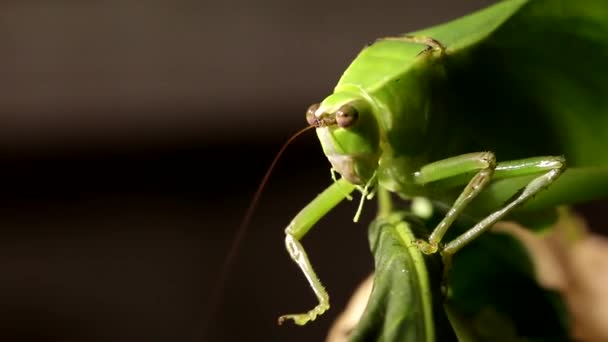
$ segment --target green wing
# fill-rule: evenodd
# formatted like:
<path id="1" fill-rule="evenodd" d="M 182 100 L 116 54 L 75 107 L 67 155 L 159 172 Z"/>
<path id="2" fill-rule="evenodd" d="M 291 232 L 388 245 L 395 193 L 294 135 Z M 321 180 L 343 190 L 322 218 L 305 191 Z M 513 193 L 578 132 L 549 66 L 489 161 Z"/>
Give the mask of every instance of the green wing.
<path id="1" fill-rule="evenodd" d="M 453 123 L 465 123 L 459 127 L 461 134 L 475 138 L 477 149 L 495 151 L 498 160 L 508 160 L 538 155 L 565 155 L 569 167 L 608 167 L 608 154 L 606 148 L 608 140 L 608 4 L 605 0 L 537 0 L 533 1 L 506 1 L 491 8 L 450 23 L 418 32 L 446 42 L 448 51 L 446 62 L 447 82 L 446 87 L 448 96 L 446 106 Z"/>
<path id="2" fill-rule="evenodd" d="M 447 76 L 444 89 L 448 95 L 444 103 L 454 122 L 462 122 L 456 133 L 475 137 L 481 149 L 495 150 L 500 161 L 536 155 L 564 154 L 571 169 L 553 186 L 527 205 L 529 209 L 548 208 L 562 203 L 577 202 L 608 196 L 608 48 L 608 3 L 604 0 L 537 0 L 533 1 L 515 0 L 502 2 L 489 8 L 445 24 L 412 33 L 432 37 L 447 46 L 445 66 Z M 524 336 L 531 340 L 567 340 L 568 325 L 563 305 L 556 295 L 541 289 L 534 281 L 529 261 L 521 246 L 508 237 L 486 234 L 456 256 L 450 282 L 452 299 L 448 306 L 450 319 L 459 336 L 467 336 L 510 339 Z M 383 239 L 395 239 L 398 235 L 393 226 L 381 233 L 376 224 L 369 234 L 379 234 L 379 239 L 371 239 L 377 264 L 375 288 L 367 310 L 355 332 L 355 340 L 405 341 L 413 339 L 411 332 L 427 331 L 429 323 L 438 333 L 444 327 L 436 317 L 419 313 L 420 303 L 412 299 L 413 294 L 428 296 L 433 304 L 441 300 L 432 284 L 426 291 L 413 285 L 411 277 L 399 278 L 397 264 L 412 272 L 411 255 L 407 245 L 395 243 L 377 244 Z M 500 202 L 513 191 L 513 183 L 508 184 L 497 181 L 487 193 L 486 201 Z M 368 75 L 362 79 L 364 87 L 372 87 L 386 77 L 396 77 L 416 63 L 412 60 L 404 60 L 404 65 L 393 70 L 393 75 Z M 340 81 L 346 82 L 367 70 L 356 59 Z M 438 271 L 427 267 L 427 274 L 434 278 Z M 473 335 L 465 333 L 468 328 L 478 329 Z M 427 333 L 421 340 L 430 340 Z"/>

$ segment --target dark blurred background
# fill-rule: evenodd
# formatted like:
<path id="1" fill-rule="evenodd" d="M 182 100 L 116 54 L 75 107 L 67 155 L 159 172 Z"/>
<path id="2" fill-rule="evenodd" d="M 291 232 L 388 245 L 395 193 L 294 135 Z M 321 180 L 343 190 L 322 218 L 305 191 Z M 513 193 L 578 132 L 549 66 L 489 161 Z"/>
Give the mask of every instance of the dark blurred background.
<path id="1" fill-rule="evenodd" d="M 264 172 L 283 141 L 305 125 L 304 113 L 308 105 L 327 96 L 342 72 L 363 46 L 376 38 L 414 30 L 454 18 L 492 3 L 488 0 L 452 0 L 320 1 L 292 2 L 275 0 L 214 2 L 183 0 L 33 1 L 25 0 L 0 2 L 0 163 L 3 182 L 0 194 L 0 341 L 200 341 L 210 296 L 234 232 Z M 374 214 L 371 205 L 358 225 L 351 222 L 357 203 L 346 203 L 326 217 L 304 241 L 314 265 L 332 295 L 333 307 L 326 315 L 306 327 L 276 326 L 277 315 L 311 308 L 316 302 L 305 280 L 284 250 L 283 229 L 295 213 L 331 182 L 328 164 L 313 133 L 296 141 L 279 164 L 264 193 L 212 321 L 208 341 L 320 341 L 354 288 L 373 268 L 367 245 L 366 224 Z"/>

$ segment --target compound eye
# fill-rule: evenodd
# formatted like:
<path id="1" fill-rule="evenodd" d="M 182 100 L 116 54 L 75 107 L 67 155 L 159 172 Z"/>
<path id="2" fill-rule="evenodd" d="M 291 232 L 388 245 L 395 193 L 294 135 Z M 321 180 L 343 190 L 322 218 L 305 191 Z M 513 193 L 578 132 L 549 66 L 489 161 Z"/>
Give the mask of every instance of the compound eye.
<path id="1" fill-rule="evenodd" d="M 351 126 L 357 121 L 358 117 L 358 112 L 353 106 L 349 105 L 342 105 L 336 113 L 336 121 L 339 127 L 346 128 Z"/>
<path id="2" fill-rule="evenodd" d="M 315 127 L 319 126 L 319 121 L 315 115 L 315 113 L 320 106 L 321 105 L 317 103 L 310 106 L 307 111 L 306 115 L 306 119 L 309 125 Z"/>

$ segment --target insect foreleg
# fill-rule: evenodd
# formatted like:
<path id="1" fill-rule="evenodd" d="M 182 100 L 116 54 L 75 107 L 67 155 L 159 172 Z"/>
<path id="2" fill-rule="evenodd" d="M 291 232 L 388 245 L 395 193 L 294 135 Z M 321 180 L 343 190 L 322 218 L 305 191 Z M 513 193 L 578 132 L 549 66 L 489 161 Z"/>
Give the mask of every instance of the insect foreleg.
<path id="1" fill-rule="evenodd" d="M 303 247 L 297 239 L 290 233 L 286 232 L 285 244 L 290 256 L 298 265 L 306 277 L 318 300 L 319 304 L 311 310 L 305 313 L 284 315 L 279 317 L 278 323 L 281 324 L 288 319 L 292 319 L 297 325 L 303 325 L 325 312 L 329 307 L 329 295 L 321 283 L 310 263 L 307 255 Z"/>
<path id="2" fill-rule="evenodd" d="M 338 181 L 338 177 L 336 176 L 337 172 L 332 166 L 330 169 L 330 171 L 331 177 L 334 182 L 336 182 Z M 348 193 L 346 195 L 345 193 L 345 198 L 350 201 L 352 200 L 352 196 Z"/>
<path id="3" fill-rule="evenodd" d="M 334 207 L 351 193 L 355 189 L 354 185 L 343 179 L 339 179 L 330 186 L 298 213 L 285 230 L 286 237 L 285 242 L 287 250 L 291 258 L 296 262 L 307 279 L 319 302 L 317 306 L 305 313 L 284 315 L 278 318 L 279 325 L 289 318 L 299 325 L 304 325 L 326 311 L 329 307 L 329 296 L 313 269 L 310 263 L 307 255 L 302 245 L 299 241 L 312 227 L 316 223 Z"/>

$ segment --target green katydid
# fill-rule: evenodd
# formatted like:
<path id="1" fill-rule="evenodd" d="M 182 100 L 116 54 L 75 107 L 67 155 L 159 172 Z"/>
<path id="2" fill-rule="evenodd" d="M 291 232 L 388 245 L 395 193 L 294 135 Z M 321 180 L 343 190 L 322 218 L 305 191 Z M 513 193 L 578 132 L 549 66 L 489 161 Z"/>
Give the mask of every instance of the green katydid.
<path id="1" fill-rule="evenodd" d="M 302 326 L 330 308 L 328 295 L 314 271 L 300 242 L 316 222 L 356 189 L 361 192 L 362 201 L 376 191 L 383 193 L 390 191 L 402 197 L 423 196 L 447 204 L 449 208 L 444 218 L 432 231 L 428 239 L 417 239 L 418 250 L 426 254 L 440 253 L 446 261 L 456 252 L 500 220 L 524 206 L 531 210 L 601 197 L 607 194 L 608 162 L 592 153 L 580 155 L 557 143 L 567 141 L 569 137 L 553 140 L 548 137 L 553 125 L 541 126 L 526 136 L 497 126 L 489 116 L 469 117 L 458 104 L 459 96 L 468 96 L 472 103 L 479 96 L 479 103 L 492 105 L 488 113 L 510 110 L 523 110 L 517 119 L 523 131 L 548 118 L 528 115 L 532 109 L 518 106 L 540 101 L 509 93 L 494 92 L 484 84 L 473 84 L 470 94 L 462 90 L 456 94 L 446 93 L 445 88 L 457 89 L 465 74 L 479 65 L 479 70 L 494 72 L 493 67 L 484 64 L 488 58 L 507 56 L 509 49 L 524 50 L 546 42 L 548 47 L 558 44 L 542 29 L 518 41 L 500 30 L 501 25 L 532 22 L 535 11 L 550 2 L 579 9 L 585 6 L 555 0 L 535 1 L 516 0 L 501 3 L 450 23 L 409 35 L 380 39 L 362 51 L 344 73 L 332 93 L 319 104 L 312 105 L 306 114 L 308 123 L 315 127 L 324 152 L 332 166 L 332 175 L 338 172 L 342 176 L 297 214 L 285 230 L 287 251 L 304 273 L 320 304 L 308 312 L 281 316 L 278 321 L 292 320 Z M 464 213 L 478 218 L 473 227 L 446 244 L 442 239 L 452 223 Z M 530 56 L 531 73 L 552 63 L 537 56 Z M 493 77 L 482 74 L 467 77 L 493 82 Z M 513 76 L 509 81 L 525 89 L 525 81 Z M 509 70 L 508 61 L 495 69 Z M 507 78 L 497 70 L 496 81 Z M 589 4 L 606 7 L 597 1 L 589 0 Z M 547 14 L 558 17 L 568 10 Z M 564 173 L 566 159 L 570 168 Z"/>

